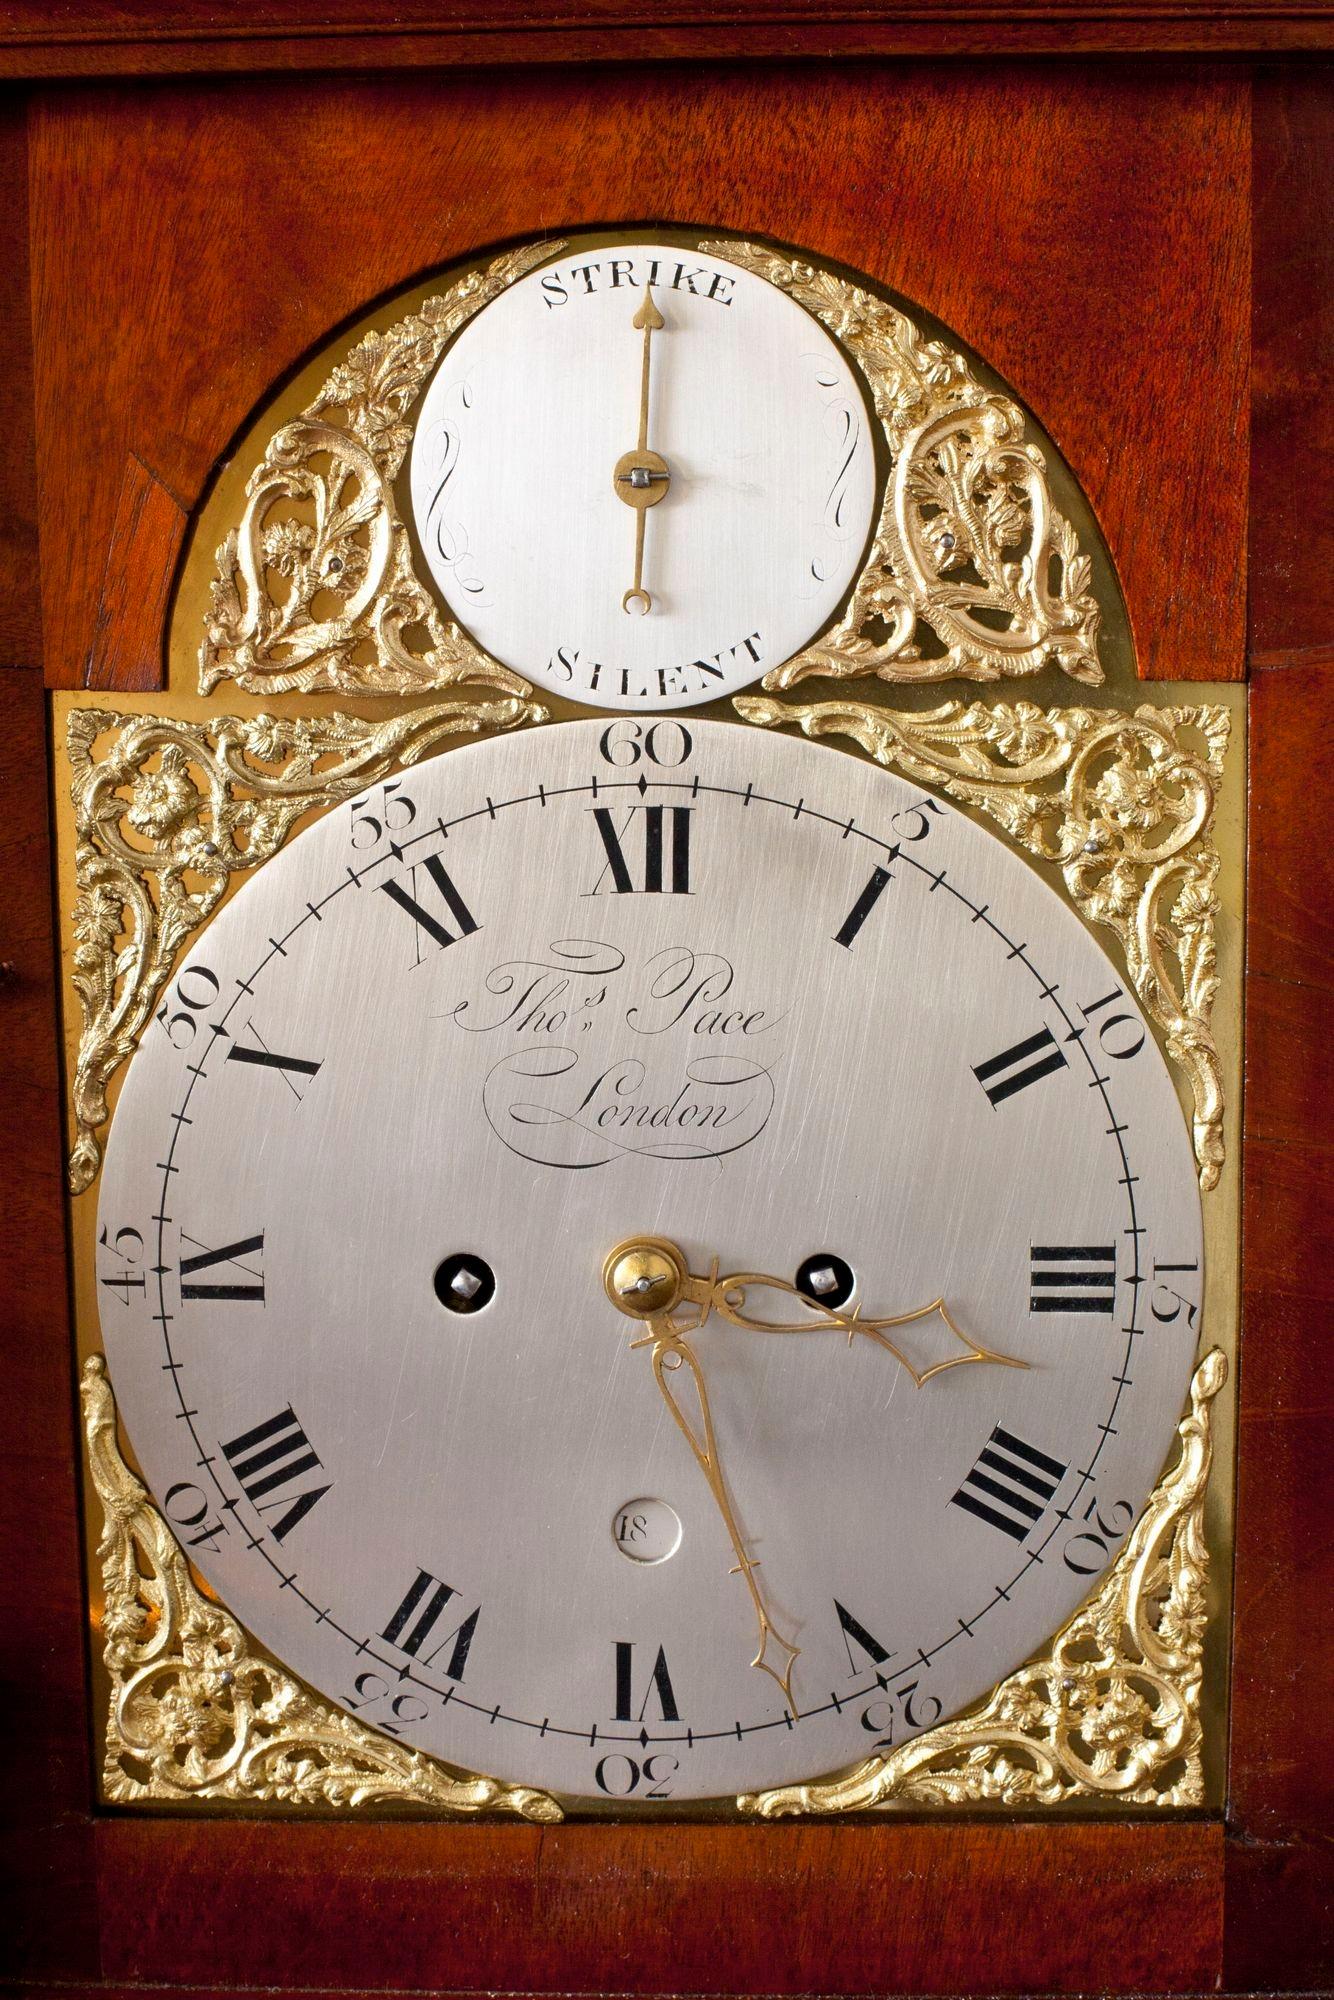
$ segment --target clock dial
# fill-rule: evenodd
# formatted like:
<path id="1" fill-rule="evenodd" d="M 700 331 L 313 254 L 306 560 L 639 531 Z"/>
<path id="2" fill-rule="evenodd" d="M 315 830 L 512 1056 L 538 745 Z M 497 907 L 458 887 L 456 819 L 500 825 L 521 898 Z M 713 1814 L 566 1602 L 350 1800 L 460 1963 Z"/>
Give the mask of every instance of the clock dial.
<path id="1" fill-rule="evenodd" d="M 727 262 L 652 243 L 629 242 L 573 255 L 528 274 L 469 322 L 448 350 L 424 400 L 411 457 L 411 498 L 418 536 L 449 610 L 496 658 L 546 687 L 605 708 L 686 708 L 743 686 L 789 657 L 824 628 L 851 584 L 869 539 L 877 483 L 867 404 L 845 355 L 817 321 L 766 280 Z"/>
<path id="2" fill-rule="evenodd" d="M 725 723 L 626 719 L 568 724 L 453 751 L 328 814 L 236 895 L 184 963 L 126 1077 L 103 1172 L 98 1279 L 105 1341 L 130 1438 L 165 1514 L 221 1597 L 278 1656 L 360 1717 L 456 1764 L 578 1795 L 659 1803 L 762 1787 L 832 1770 L 930 1725 L 983 1693 L 1062 1623 L 1119 1548 L 1166 1458 L 1194 1356 L 1201 1282 L 1200 1210 L 1185 1123 L 1153 1040 L 1109 959 L 1027 866 L 951 808 L 851 756 Z"/>

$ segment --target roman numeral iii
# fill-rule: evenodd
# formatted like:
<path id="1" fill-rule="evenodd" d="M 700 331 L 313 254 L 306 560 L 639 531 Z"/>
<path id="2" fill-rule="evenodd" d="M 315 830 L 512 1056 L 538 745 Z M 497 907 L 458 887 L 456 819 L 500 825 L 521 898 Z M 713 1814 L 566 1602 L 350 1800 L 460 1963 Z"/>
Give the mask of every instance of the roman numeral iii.
<path id="1" fill-rule="evenodd" d="M 1116 1286 L 1116 1248 L 1114 1244 L 1102 1246 L 1032 1246 L 1030 1252 L 1030 1311 L 1109 1315 L 1114 1311 Z"/>
<path id="2" fill-rule="evenodd" d="M 330 1489 L 329 1483 L 288 1491 L 309 1473 L 324 1471 L 321 1463 L 290 1405 L 272 1417 L 221 1446 L 247 1498 L 262 1516 L 282 1510 L 280 1518 L 269 1525 L 269 1532 L 281 1543 Z"/>
<path id="3" fill-rule="evenodd" d="M 461 1681 L 480 1615 L 480 1606 L 456 1623 L 444 1621 L 445 1611 L 458 1592 L 421 1568 L 381 1635 L 386 1641 L 430 1667 L 447 1645 L 452 1649 L 442 1671 L 454 1681 Z M 429 1651 L 422 1650 L 432 1638 L 435 1642 Z M 435 1635 L 443 1620 L 447 1628 Z"/>
<path id="4" fill-rule="evenodd" d="M 1024 1040 L 974 1068 L 974 1073 L 994 1107 L 1053 1072 L 1068 1067 L 1065 1057 L 1057 1045 L 1049 1029 L 1044 1027 L 1040 1032 Z"/>
<path id="5" fill-rule="evenodd" d="M 1021 1543 L 1054 1496 L 1068 1467 L 998 1425 L 951 1502 Z"/>
<path id="6" fill-rule="evenodd" d="M 692 807 L 651 805 L 632 807 L 618 830 L 612 809 L 596 806 L 592 812 L 607 860 L 590 894 L 600 894 L 609 875 L 615 893 L 655 893 L 690 894 L 690 834 Z"/>

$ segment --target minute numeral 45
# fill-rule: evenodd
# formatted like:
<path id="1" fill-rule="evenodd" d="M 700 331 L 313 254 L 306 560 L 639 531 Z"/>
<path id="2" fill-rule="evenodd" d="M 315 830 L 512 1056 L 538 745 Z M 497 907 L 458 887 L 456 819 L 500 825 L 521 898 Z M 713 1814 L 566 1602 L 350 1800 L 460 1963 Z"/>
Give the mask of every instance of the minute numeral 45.
<path id="1" fill-rule="evenodd" d="M 214 1250 L 182 1232 L 182 1245 L 193 1244 L 195 1254 L 181 1257 L 180 1270 L 182 1300 L 242 1301 L 264 1303 L 265 1293 L 263 1273 L 257 1262 L 263 1256 L 264 1232 Z M 200 1276 L 206 1272 L 217 1273 L 211 1277 Z"/>
<path id="2" fill-rule="evenodd" d="M 974 1073 L 994 1107 L 1048 1075 L 1068 1066 L 1049 1029 L 1045 1028 L 974 1068 Z"/>
<path id="3" fill-rule="evenodd" d="M 950 1501 L 1021 1543 L 1052 1500 L 1068 1467 L 997 1424 L 969 1474 Z"/>
<path id="4" fill-rule="evenodd" d="M 693 807 L 649 805 L 631 807 L 619 829 L 612 809 L 600 806 L 592 809 L 607 861 L 590 893 L 600 894 L 609 875 L 615 893 L 669 893 L 683 895 L 690 893 L 690 832 Z"/>
<path id="5" fill-rule="evenodd" d="M 447 1645 L 452 1647 L 442 1672 L 455 1681 L 461 1681 L 480 1615 L 480 1606 L 436 1636 L 447 1608 L 458 1592 L 421 1568 L 380 1636 L 426 1666 L 431 1666 Z M 429 1651 L 423 1650 L 431 1639 L 436 1640 Z"/>
<path id="6" fill-rule="evenodd" d="M 309 1473 L 323 1471 L 322 1464 L 290 1406 L 221 1447 L 249 1501 L 262 1516 L 282 1510 L 279 1518 L 268 1527 L 275 1540 L 282 1542 L 330 1489 L 330 1483 L 290 1490 Z"/>
<path id="7" fill-rule="evenodd" d="M 1030 1252 L 1030 1311 L 1109 1315 L 1114 1311 L 1116 1286 L 1116 1246 L 1032 1246 Z"/>
<path id="8" fill-rule="evenodd" d="M 478 931 L 480 927 L 438 855 L 431 855 L 408 869 L 410 888 L 397 879 L 380 884 L 381 890 L 413 920 L 415 926 L 416 964 L 422 961 L 421 938 L 423 934 L 442 949 Z M 430 896 L 430 905 L 416 894 L 420 885 L 422 896 Z M 451 929 L 442 914 L 442 910 L 456 928 Z M 419 885 L 419 875 L 425 878 Z"/>

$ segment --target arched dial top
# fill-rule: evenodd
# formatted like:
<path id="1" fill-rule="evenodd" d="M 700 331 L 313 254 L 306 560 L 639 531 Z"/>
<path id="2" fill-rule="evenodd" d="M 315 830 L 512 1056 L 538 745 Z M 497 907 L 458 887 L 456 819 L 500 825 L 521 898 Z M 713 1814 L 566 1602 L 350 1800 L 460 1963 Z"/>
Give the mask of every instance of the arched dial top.
<path id="1" fill-rule="evenodd" d="M 1063 1622 L 1119 1548 L 1166 1458 L 1196 1347 L 1201 1280 L 1200 1209 L 1186 1127 L 1159 1053 L 1118 973 L 1067 908 L 996 839 L 939 801 L 852 757 L 724 723 L 626 718 L 564 725 L 452 751 L 332 812 L 292 843 L 226 906 L 183 965 L 125 1079 L 102 1177 L 97 1278 L 105 1342 L 129 1436 L 159 1503 L 210 1584 L 267 1647 L 357 1716 L 455 1764 L 571 1795 L 658 1805 L 815 1777 L 930 1725 L 984 1693 Z"/>
<path id="2" fill-rule="evenodd" d="M 603 707 L 645 710 L 689 707 L 742 687 L 787 659 L 827 625 L 866 555 L 877 483 L 870 411 L 847 357 L 818 321 L 767 280 L 721 257 L 636 240 L 568 254 L 521 277 L 472 319 L 447 350 L 416 421 L 410 488 L 419 543 L 451 613 L 495 659 L 547 688 Z"/>

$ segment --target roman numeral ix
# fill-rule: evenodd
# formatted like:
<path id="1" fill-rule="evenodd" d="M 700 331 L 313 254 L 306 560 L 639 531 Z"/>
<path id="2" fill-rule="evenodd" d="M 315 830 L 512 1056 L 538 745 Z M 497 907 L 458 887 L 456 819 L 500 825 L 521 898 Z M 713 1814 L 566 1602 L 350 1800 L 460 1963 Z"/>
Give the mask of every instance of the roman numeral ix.
<path id="1" fill-rule="evenodd" d="M 998 1425 L 951 1502 L 996 1528 L 1017 1542 L 1022 1542 L 1053 1497 L 1068 1467 Z"/>
<path id="2" fill-rule="evenodd" d="M 262 1516 L 282 1509 L 281 1517 L 268 1528 L 274 1539 L 281 1543 L 331 1488 L 328 1483 L 294 1492 L 284 1491 L 309 1473 L 324 1470 L 290 1405 L 270 1418 L 221 1447 L 249 1501 Z"/>
<path id="3" fill-rule="evenodd" d="M 1116 1249 L 1115 1244 L 1103 1246 L 1032 1246 L 1030 1252 L 1030 1311 L 1109 1315 L 1114 1311 L 1116 1286 Z"/>

